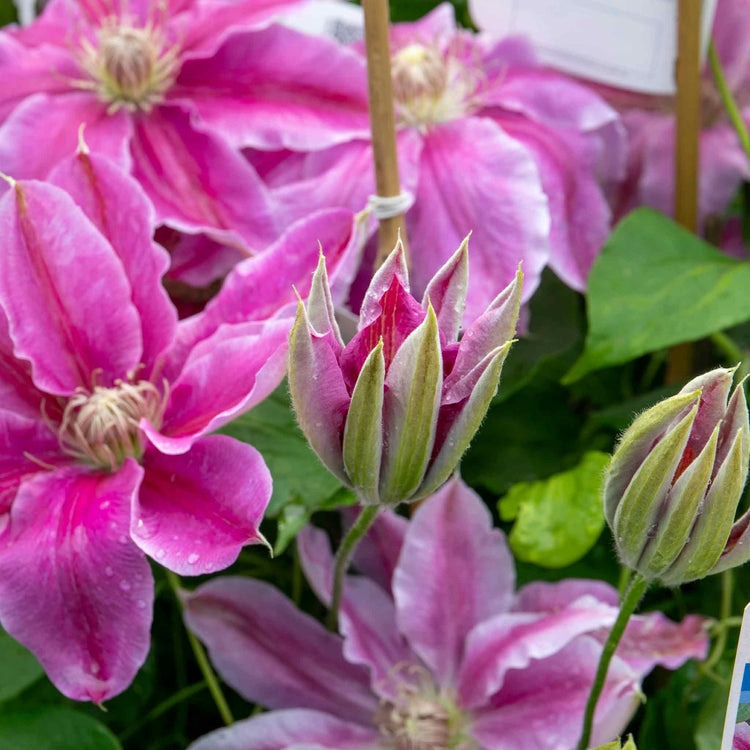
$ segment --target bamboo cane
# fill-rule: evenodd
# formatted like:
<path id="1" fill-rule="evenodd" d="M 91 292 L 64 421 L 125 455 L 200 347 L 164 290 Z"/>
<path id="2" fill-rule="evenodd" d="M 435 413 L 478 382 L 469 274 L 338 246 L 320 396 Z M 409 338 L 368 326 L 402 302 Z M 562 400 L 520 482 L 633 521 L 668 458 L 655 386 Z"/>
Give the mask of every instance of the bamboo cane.
<path id="1" fill-rule="evenodd" d="M 392 87 L 389 30 L 389 9 L 387 0 L 363 0 L 368 76 L 369 109 L 377 195 L 385 197 L 394 197 L 400 195 L 400 183 Z M 386 257 L 393 249 L 400 235 L 406 248 L 406 233 L 403 215 L 380 220 L 378 232 L 378 251 L 376 267 L 380 266 Z"/>

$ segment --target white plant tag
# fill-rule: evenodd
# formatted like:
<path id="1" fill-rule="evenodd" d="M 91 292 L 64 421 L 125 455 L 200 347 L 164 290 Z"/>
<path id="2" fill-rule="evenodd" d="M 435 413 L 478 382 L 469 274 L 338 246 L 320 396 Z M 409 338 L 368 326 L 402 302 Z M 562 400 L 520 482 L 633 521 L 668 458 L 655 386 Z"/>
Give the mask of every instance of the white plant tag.
<path id="1" fill-rule="evenodd" d="M 750 604 L 748 604 L 744 611 L 737 652 L 733 671 L 722 740 L 721 750 L 732 750 L 735 733 L 737 725 L 745 722 L 750 713 Z"/>
<path id="2" fill-rule="evenodd" d="M 342 44 L 348 44 L 358 41 L 364 37 L 364 15 L 361 6 L 340 0 L 312 0 L 290 12 L 279 19 L 281 23 L 298 31 L 313 35 L 330 37 Z"/>
<path id="3" fill-rule="evenodd" d="M 674 74 L 677 43 L 677 0 L 469 0 L 469 8 L 477 27 L 497 38 L 512 34 L 526 35 L 532 41 L 542 62 L 569 73 L 616 87 L 653 94 L 670 94 L 675 92 Z M 702 44 L 704 56 L 707 49 L 717 0 L 703 0 Z"/>

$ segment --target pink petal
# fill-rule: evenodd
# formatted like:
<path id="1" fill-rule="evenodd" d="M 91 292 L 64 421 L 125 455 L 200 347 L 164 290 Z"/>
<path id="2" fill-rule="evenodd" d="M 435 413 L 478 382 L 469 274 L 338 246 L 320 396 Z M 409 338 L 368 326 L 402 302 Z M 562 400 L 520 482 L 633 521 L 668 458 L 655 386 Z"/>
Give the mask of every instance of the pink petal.
<path id="1" fill-rule="evenodd" d="M 147 561 L 128 536 L 128 514 L 142 476 L 142 469 L 129 458 L 115 475 L 99 474 L 72 467 L 38 475 L 23 482 L 12 508 L 9 527 L 0 544 L 0 621 L 8 633 L 36 654 L 56 688 L 70 698 L 100 703 L 127 688 L 148 654 L 153 599 L 153 581 Z"/>
<path id="2" fill-rule="evenodd" d="M 199 439 L 187 453 L 175 456 L 164 455 L 152 449 L 147 450 L 143 460 L 145 477 L 131 517 L 131 531 L 134 540 L 143 551 L 171 570 L 181 575 L 195 575 L 224 569 L 234 562 L 243 546 L 264 541 L 258 529 L 272 492 L 271 476 L 260 454 L 251 446 L 220 434 Z"/>
<path id="3" fill-rule="evenodd" d="M 297 5 L 303 4 L 298 0 L 231 0 L 227 1 L 207 0 L 198 0 L 194 3 L 189 16 L 179 19 L 185 23 L 181 41 L 181 55 L 183 59 L 204 58 L 214 53 L 224 39 L 244 28 L 249 28 L 267 21 L 280 14 L 286 14 Z"/>
<path id="4" fill-rule="evenodd" d="M 428 304 L 432 304 L 438 319 L 439 329 L 449 344 L 457 341 L 465 307 L 469 273 L 468 242 L 468 237 L 460 247 L 438 271 L 428 284 L 422 302 L 423 309 L 427 309 Z"/>
<path id="5" fill-rule="evenodd" d="M 48 399 L 45 394 L 36 387 L 33 381 L 31 367 L 28 361 L 16 358 L 13 349 L 14 345 L 9 333 L 7 318 L 0 308 L 0 403 L 3 409 L 30 417 L 35 420 L 41 415 L 43 402 Z"/>
<path id="6" fill-rule="evenodd" d="M 391 31 L 391 44 L 393 49 L 398 49 L 412 43 L 418 43 L 433 44 L 441 38 L 452 34 L 456 32 L 455 10 L 453 5 L 448 2 L 443 2 L 421 18 L 413 22 L 405 22 L 394 24 Z"/>
<path id="7" fill-rule="evenodd" d="M 290 709 L 270 712 L 213 732 L 190 746 L 190 750 L 294 750 L 375 750 L 381 746 L 379 733 L 363 726 L 342 721 L 329 714 L 305 709 Z"/>
<path id="8" fill-rule="evenodd" d="M 372 148 L 369 139 L 356 139 L 325 149 L 304 153 L 290 153 L 263 177 L 273 189 L 273 196 L 280 204 L 281 217 L 288 222 L 307 215 L 312 208 L 342 206 L 358 212 L 366 208 L 368 197 L 376 192 L 374 176 Z M 408 129 L 400 131 L 397 135 L 399 170 L 402 191 L 416 193 L 423 137 L 417 130 Z M 259 161 L 257 156 L 253 160 L 257 165 Z"/>
<path id="9" fill-rule="evenodd" d="M 0 128 L 0 171 L 16 179 L 45 178 L 61 160 L 74 154 L 78 144 L 81 125 L 85 125 L 85 139 L 90 149 L 106 156 L 125 169 L 129 169 L 131 162 L 128 145 L 132 130 L 131 118 L 123 109 L 109 116 L 104 106 L 94 95 L 86 92 L 73 92 L 52 96 L 43 93 L 35 94 L 27 98 L 13 111 Z M 34 143 L 33 149 L 22 148 L 21 144 Z"/>
<path id="10" fill-rule="evenodd" d="M 383 698 L 393 701 L 398 697 L 398 681 L 411 679 L 407 666 L 419 663 L 398 630 L 394 603 L 389 594 L 374 582 L 363 577 L 349 575 L 345 582 L 339 617 L 339 629 L 344 638 L 343 654 L 349 662 L 368 666 L 373 691 Z M 308 526 L 299 533 L 297 540 L 301 563 L 306 576 L 316 594 L 325 605 L 330 605 L 333 576 L 333 557 L 327 535 L 321 530 Z"/>
<path id="11" fill-rule="evenodd" d="M 200 436 L 218 429 L 239 414 L 250 409 L 269 395 L 279 385 L 285 374 L 287 357 L 287 340 L 290 324 L 288 320 L 277 320 L 264 324 L 255 322 L 221 326 L 216 333 L 193 348 L 178 378 L 172 382 L 169 400 L 160 433 L 144 426 L 152 442 L 161 450 L 168 453 L 182 453 Z"/>
<path id="12" fill-rule="evenodd" d="M 0 413 L 0 534 L 8 523 L 5 514 L 9 511 L 19 485 L 27 478 L 45 470 L 45 466 L 56 465 L 65 462 L 56 435 L 41 420 L 41 411 L 34 419 L 2 409 Z"/>
<path id="13" fill-rule="evenodd" d="M 556 583 L 534 582 L 520 588 L 517 593 L 513 610 L 520 612 L 554 612 L 565 607 L 573 601 L 585 596 L 591 597 L 612 607 L 619 607 L 619 597 L 616 589 L 603 581 L 570 578 Z"/>
<path id="14" fill-rule="evenodd" d="M 407 216 L 413 271 L 412 283 L 418 292 L 423 292 L 432 276 L 471 231 L 471 271 L 465 322 L 472 322 L 515 276 L 519 261 L 523 261 L 525 278 L 524 300 L 529 298 L 538 284 L 539 274 L 547 259 L 548 247 L 549 215 L 536 164 L 526 148 L 503 133 L 496 124 L 488 119 L 475 117 L 442 124 L 431 130 L 424 143 L 416 203 Z M 471 165 L 470 169 L 457 170 L 455 164 Z"/>
<path id="15" fill-rule="evenodd" d="M 416 653 L 426 662 L 441 685 L 451 684 L 457 676 L 464 651 L 466 637 L 476 624 L 508 609 L 514 586 L 515 574 L 512 557 L 502 532 L 492 528 L 491 515 L 479 497 L 457 478 L 422 503 L 411 521 L 393 579 L 393 590 L 400 629 Z"/>
<path id="16" fill-rule="evenodd" d="M 327 39 L 303 34 L 278 24 L 263 28 L 232 33 L 209 60 L 186 61 L 170 94 L 171 100 L 191 102 L 203 121 L 223 134 L 233 146 L 250 146 L 267 150 L 287 148 L 299 150 L 320 149 L 355 138 L 367 138 L 369 133 L 366 93 L 367 88 L 364 62 L 359 55 Z"/>
<path id="17" fill-rule="evenodd" d="M 0 121 L 5 120 L 17 105 L 29 96 L 39 93 L 52 94 L 67 92 L 71 89 L 70 81 L 74 78 L 79 78 L 81 74 L 73 56 L 68 49 L 46 45 L 38 47 L 31 53 L 7 33 L 0 32 L 0 68 L 3 72 L 3 77 L 0 81 Z"/>
<path id="18" fill-rule="evenodd" d="M 265 582 L 243 578 L 222 577 L 203 585 L 186 598 L 185 621 L 206 645 L 212 661 L 224 679 L 248 700 L 272 708 L 308 708 L 329 712 L 342 719 L 368 724 L 377 707 L 377 699 L 369 690 L 366 670 L 345 661 L 341 653 L 342 639 L 328 631 L 314 619 L 298 610 L 281 592 Z"/>
<path id="19" fill-rule="evenodd" d="M 138 313 L 131 301 L 131 289 L 122 267 L 111 247 L 62 190 L 45 184 L 29 182 L 16 184 L 0 201 L 0 230 L 5 239 L 4 249 L 0 256 L 0 302 L 6 313 L 16 355 L 31 361 L 36 385 L 49 393 L 64 395 L 72 393 L 78 386 L 91 387 L 94 374 L 106 384 L 118 377 L 122 378 L 140 362 L 142 346 Z M 97 271 L 92 281 L 92 268 Z"/>
<path id="20" fill-rule="evenodd" d="M 203 288 L 225 278 L 236 265 L 246 259 L 246 253 L 235 247 L 220 243 L 202 234 L 186 234 L 163 226 L 157 229 L 156 240 L 169 251 L 170 267 L 167 276 L 189 286 Z"/>
<path id="21" fill-rule="evenodd" d="M 191 115 L 176 106 L 158 106 L 146 117 L 137 117 L 131 147 L 134 163 L 133 172 L 155 206 L 157 222 L 188 233 L 206 232 L 220 240 L 254 252 L 263 249 L 277 234 L 266 190 L 251 166 L 219 134 L 193 124 Z"/>
<path id="22" fill-rule="evenodd" d="M 693 615 L 687 616 L 679 623 L 675 623 L 658 611 L 631 618 L 617 650 L 617 656 L 624 661 L 639 675 L 646 676 L 657 664 L 670 669 L 677 669 L 690 659 L 701 661 L 707 657 L 710 644 L 710 640 L 707 633 L 708 619 Z M 597 636 L 602 643 L 609 633 L 600 632 Z"/>
<path id="23" fill-rule="evenodd" d="M 347 287 L 353 273 L 352 267 L 358 260 L 360 238 L 354 228 L 354 217 L 351 212 L 343 209 L 333 209 L 313 213 L 289 227 L 284 234 L 265 251 L 238 264 L 226 279 L 221 290 L 207 305 L 204 312 L 181 324 L 176 347 L 172 352 L 167 370 L 169 374 L 176 374 L 182 366 L 192 347 L 215 332 L 220 325 L 264 320 L 278 316 L 293 317 L 297 304 L 296 290 L 304 299 L 308 295 L 321 250 L 325 256 L 328 274 L 335 291 L 337 285 Z M 340 303 L 344 300 L 340 296 L 333 301 Z"/>
<path id="24" fill-rule="evenodd" d="M 548 199 L 551 218 L 550 233 L 550 266 L 565 283 L 579 291 L 584 289 L 591 266 L 601 250 L 610 230 L 611 213 L 603 192 L 598 183 L 594 164 L 587 155 L 585 139 L 578 134 L 561 132 L 514 115 L 498 115 L 495 119 L 508 134 L 526 146 L 535 157 L 540 172 L 543 188 Z"/>
<path id="25" fill-rule="evenodd" d="M 390 510 L 383 510 L 362 540 L 355 551 L 354 562 L 357 568 L 387 591 L 390 592 L 393 575 L 397 564 L 408 526 L 407 519 Z M 345 517 L 351 514 L 344 512 Z"/>
<path id="26" fill-rule="evenodd" d="M 458 689 L 462 706 L 481 706 L 503 686 L 509 670 L 526 668 L 531 661 L 552 656 L 578 636 L 613 624 L 617 614 L 616 610 L 589 597 L 585 597 L 574 602 L 551 615 L 524 613 L 502 614 L 480 623 L 470 632 L 466 645 L 466 654 L 462 664 L 458 684 Z"/>
<path id="27" fill-rule="evenodd" d="M 492 705 L 474 717 L 471 733 L 481 746 L 498 750 L 544 750 L 575 747 L 582 731 L 583 713 L 602 648 L 592 639 L 584 636 L 577 639 L 549 658 L 531 662 L 528 667 L 510 672 L 504 688 L 493 698 Z M 637 679 L 627 665 L 615 657 L 611 664 L 604 690 L 596 711 L 592 746 L 616 738 L 624 729 L 639 703 Z"/>
<path id="28" fill-rule="evenodd" d="M 131 287 L 132 300 L 140 315 L 143 344 L 142 363 L 148 368 L 154 364 L 157 356 L 172 342 L 176 331 L 176 313 L 160 280 L 169 264 L 167 253 L 152 241 L 154 222 L 153 210 L 139 185 L 107 159 L 97 154 L 89 154 L 84 150 L 60 163 L 50 176 L 50 182 L 66 190 L 90 220 L 109 241 L 123 265 Z"/>

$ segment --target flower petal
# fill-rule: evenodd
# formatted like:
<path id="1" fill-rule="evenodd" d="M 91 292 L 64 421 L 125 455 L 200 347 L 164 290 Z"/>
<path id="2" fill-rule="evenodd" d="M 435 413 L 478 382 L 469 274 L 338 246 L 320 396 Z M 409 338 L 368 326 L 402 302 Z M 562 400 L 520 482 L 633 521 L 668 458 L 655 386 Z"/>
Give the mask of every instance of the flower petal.
<path id="1" fill-rule="evenodd" d="M 250 409 L 269 395 L 280 384 L 286 370 L 287 348 L 289 320 L 277 320 L 263 324 L 254 322 L 222 326 L 210 337 L 193 348 L 179 376 L 172 382 L 169 400 L 160 433 L 146 427 L 146 431 L 153 443 L 161 450 L 168 453 L 183 453 L 198 437 L 218 429 L 239 414 Z"/>
<path id="2" fill-rule="evenodd" d="M 124 169 L 129 169 L 131 162 L 128 144 L 132 131 L 131 117 L 124 110 L 108 115 L 104 106 L 93 94 L 74 92 L 59 95 L 35 94 L 27 98 L 13 111 L 0 128 L 0 171 L 16 179 L 43 179 L 62 159 L 75 153 L 81 125 L 85 125 L 85 139 L 91 149 L 110 158 Z M 20 144 L 34 143 L 34 149 L 23 148 Z"/>
<path id="3" fill-rule="evenodd" d="M 131 530 L 134 540 L 142 550 L 166 567 L 181 575 L 195 575 L 224 569 L 234 562 L 243 546 L 264 541 L 258 529 L 272 492 L 271 476 L 259 452 L 251 446 L 223 435 L 214 435 L 197 440 L 188 453 L 175 456 L 165 455 L 149 448 L 143 457 L 145 475 L 139 496 L 133 507 Z"/>
<path id="4" fill-rule="evenodd" d="M 0 121 L 5 120 L 15 107 L 28 97 L 38 93 L 53 94 L 67 92 L 71 90 L 70 80 L 80 76 L 79 68 L 69 50 L 46 44 L 38 46 L 31 53 L 18 41 L 6 33 L 0 32 L 0 68 L 3 72 L 3 76 L 0 80 Z"/>
<path id="5" fill-rule="evenodd" d="M 106 158 L 82 149 L 73 157 L 62 161 L 50 176 L 49 181 L 65 190 L 102 234 L 108 239 L 123 265 L 131 286 L 132 300 L 140 315 L 143 344 L 142 363 L 148 368 L 155 363 L 156 358 L 173 340 L 176 331 L 177 315 L 161 282 L 161 278 L 169 265 L 169 259 L 165 251 L 151 240 L 155 221 L 151 206 L 139 185 Z"/>
<path id="6" fill-rule="evenodd" d="M 0 543 L 0 621 L 7 632 L 36 654 L 57 689 L 72 699 L 102 702 L 127 688 L 148 653 L 153 599 L 153 582 L 148 562 L 127 535 L 130 506 L 142 476 L 142 470 L 131 458 L 114 474 L 99 474 L 72 467 L 38 475 L 23 482 L 13 505 L 9 526 Z"/>
<path id="7" fill-rule="evenodd" d="M 305 709 L 275 711 L 238 722 L 229 727 L 220 729 L 202 738 L 190 746 L 189 750 L 288 750 L 292 748 L 296 750 L 374 750 L 380 747 L 380 733 L 360 725 L 342 721 L 329 714 Z"/>
<path id="8" fill-rule="evenodd" d="M 5 243 L 0 258 L 0 302 L 6 313 L 16 355 L 31 361 L 35 385 L 50 393 L 68 395 L 79 386 L 90 387 L 95 373 L 100 372 L 99 382 L 109 383 L 116 378 L 122 378 L 140 362 L 142 349 L 139 315 L 131 301 L 131 289 L 122 266 L 110 246 L 69 197 L 59 188 L 35 182 L 17 183 L 0 201 L 0 227 Z"/>
<path id="9" fill-rule="evenodd" d="M 343 641 L 309 616 L 299 611 L 287 597 L 267 583 L 245 578 L 221 577 L 201 586 L 186 598 L 185 611 L 186 624 L 206 644 L 212 661 L 224 679 L 248 700 L 272 708 L 307 708 L 325 711 L 346 720 L 368 724 L 377 707 L 377 700 L 369 690 L 366 670 L 345 661 L 341 652 Z"/>
<path id="10" fill-rule="evenodd" d="M 534 661 L 525 668 L 511 671 L 504 687 L 493 699 L 492 704 L 479 715 L 475 715 L 471 733 L 481 746 L 495 750 L 544 750 L 574 747 L 582 731 L 584 710 L 601 652 L 601 646 L 589 637 L 581 636 L 550 658 Z M 604 689 L 596 710 L 592 746 L 616 738 L 624 729 L 639 703 L 639 690 L 637 678 L 624 662 L 615 657 L 611 663 Z"/>
<path id="11" fill-rule="evenodd" d="M 0 534 L 6 526 L 8 519 L 6 515 L 9 511 L 19 485 L 28 477 L 40 473 L 50 466 L 65 463 L 56 435 L 40 420 L 41 413 L 35 419 L 0 408 Z"/>
<path id="12" fill-rule="evenodd" d="M 459 479 L 454 479 L 421 505 L 410 523 L 393 580 L 393 591 L 397 606 L 399 626 L 415 651 L 427 664 L 441 685 L 451 684 L 457 676 L 469 632 L 480 622 L 507 610 L 510 604 L 515 580 L 513 560 L 502 532 L 493 528 L 490 513 L 480 498 Z"/>
<path id="13" fill-rule="evenodd" d="M 212 58 L 185 62 L 170 95 L 173 100 L 190 102 L 205 123 L 216 129 L 235 147 L 248 146 L 269 150 L 288 148 L 300 151 L 323 148 L 356 138 L 366 138 L 369 134 L 365 61 L 356 53 L 325 38 L 303 34 L 275 23 L 262 29 L 240 31 L 228 36 Z"/>
<path id="14" fill-rule="evenodd" d="M 303 299 L 307 297 L 322 248 L 334 296 L 334 303 L 343 302 L 344 292 L 350 282 L 359 258 L 361 241 L 352 212 L 343 209 L 317 211 L 292 225 L 277 241 L 262 253 L 246 260 L 236 266 L 226 279 L 221 290 L 207 305 L 204 312 L 180 324 L 176 345 L 170 353 L 169 363 L 165 371 L 170 377 L 178 374 L 191 350 L 197 343 L 213 334 L 221 324 L 265 320 L 276 317 L 293 317 L 297 307 L 296 290 Z"/>
<path id="15" fill-rule="evenodd" d="M 458 683 L 458 689 L 462 705 L 473 707 L 484 705 L 490 697 L 502 687 L 510 669 L 525 669 L 531 661 L 552 656 L 578 636 L 613 624 L 617 615 L 617 610 L 590 597 L 584 597 L 552 614 L 514 613 L 502 614 L 479 623 L 469 634 L 466 644 L 466 654 L 462 663 Z"/>
<path id="16" fill-rule="evenodd" d="M 344 639 L 343 654 L 349 662 L 368 666 L 373 691 L 381 697 L 393 701 L 398 697 L 398 680 L 407 680 L 411 677 L 407 667 L 420 662 L 409 648 L 397 627 L 395 607 L 390 595 L 373 581 L 362 577 L 349 575 L 345 580 L 339 616 L 339 627 Z M 317 596 L 326 606 L 330 606 L 333 578 L 333 557 L 327 535 L 322 530 L 309 526 L 300 532 L 297 539 L 301 563 L 306 576 Z"/>
<path id="17" fill-rule="evenodd" d="M 490 119 L 474 117 L 442 124 L 432 129 L 426 138 L 422 154 L 419 184 L 415 204 L 407 216 L 413 266 L 412 284 L 421 293 L 435 272 L 445 263 L 467 234 L 471 232 L 471 269 L 465 323 L 473 321 L 515 276 L 519 261 L 523 261 L 525 278 L 524 301 L 529 298 L 538 284 L 539 275 L 548 257 L 549 212 L 536 164 L 526 148 L 505 134 Z M 456 170 L 456 164 L 470 164 L 472 169 Z"/>
<path id="18" fill-rule="evenodd" d="M 357 547 L 354 557 L 354 564 L 360 571 L 380 585 L 383 589 L 390 593 L 393 574 L 397 564 L 408 526 L 407 519 L 389 510 L 383 510 L 377 518 Z M 351 514 L 345 509 L 343 515 L 351 520 Z"/>
<path id="19" fill-rule="evenodd" d="M 193 124 L 191 116 L 180 108 L 160 105 L 144 117 L 136 119 L 131 148 L 134 161 L 133 172 L 154 205 L 158 222 L 188 233 L 205 232 L 222 241 L 255 252 L 265 248 L 277 235 L 272 209 L 265 187 L 251 166 L 216 133 Z"/>

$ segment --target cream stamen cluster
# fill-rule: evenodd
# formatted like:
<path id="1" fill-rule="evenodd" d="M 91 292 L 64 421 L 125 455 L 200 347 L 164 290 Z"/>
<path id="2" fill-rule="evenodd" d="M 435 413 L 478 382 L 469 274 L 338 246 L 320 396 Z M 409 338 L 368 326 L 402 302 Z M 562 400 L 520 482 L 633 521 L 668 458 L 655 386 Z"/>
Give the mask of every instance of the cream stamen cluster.
<path id="1" fill-rule="evenodd" d="M 421 128 L 462 117 L 472 109 L 474 96 L 479 86 L 481 78 L 477 71 L 470 70 L 455 56 L 449 52 L 444 52 L 433 46 L 414 43 L 403 48 L 394 55 L 392 61 L 392 76 L 394 100 L 398 118 L 403 125 Z"/>
<path id="2" fill-rule="evenodd" d="M 146 381 L 130 383 L 117 380 L 114 387 L 95 386 L 91 391 L 81 388 L 67 401 L 58 431 L 60 445 L 64 451 L 82 461 L 114 471 L 129 457 L 141 459 L 143 451 L 139 430 L 140 419 L 146 418 L 157 430 L 161 427 L 167 396 L 161 393 L 153 383 Z"/>
<path id="3" fill-rule="evenodd" d="M 409 671 L 417 674 L 419 684 L 403 681 L 399 683 L 397 699 L 395 703 L 383 702 L 374 721 L 393 750 L 478 750 L 477 745 L 465 737 L 465 717 L 450 698 L 435 688 L 428 674 L 419 668 L 412 667 Z"/>
<path id="4" fill-rule="evenodd" d="M 147 111 L 163 100 L 163 94 L 173 83 L 177 73 L 177 62 L 178 48 L 167 44 L 158 30 L 151 23 L 141 28 L 119 22 L 107 22 L 100 28 L 94 44 L 86 40 L 82 42 L 83 53 L 81 63 L 91 80 L 76 82 L 79 87 L 96 91 L 101 99 L 109 105 L 108 111 L 112 113 L 123 107 L 131 111 L 141 110 Z"/>

